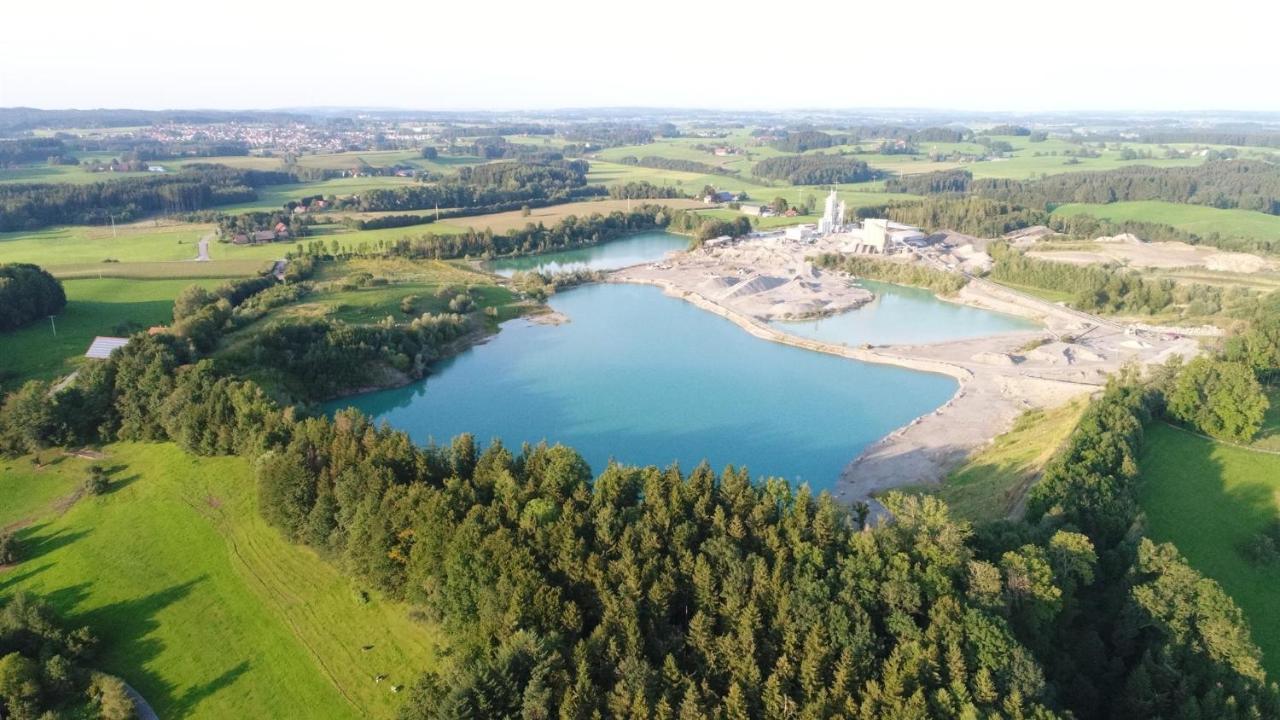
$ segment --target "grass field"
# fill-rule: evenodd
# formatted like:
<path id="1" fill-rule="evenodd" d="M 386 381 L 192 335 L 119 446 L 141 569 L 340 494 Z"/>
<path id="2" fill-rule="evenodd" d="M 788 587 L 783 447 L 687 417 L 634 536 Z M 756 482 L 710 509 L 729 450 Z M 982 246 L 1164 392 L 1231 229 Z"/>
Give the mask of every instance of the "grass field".
<path id="1" fill-rule="evenodd" d="M 1267 392 L 1270 404 L 1264 422 L 1263 428 L 1251 444 L 1253 448 L 1280 453 L 1280 387 L 1274 387 Z"/>
<path id="2" fill-rule="evenodd" d="M 1137 201 L 1106 204 L 1073 203 L 1061 205 L 1052 212 L 1058 215 L 1087 214 L 1114 222 L 1137 221 L 1167 224 L 1186 231 L 1204 235 L 1216 232 L 1223 236 L 1273 240 L 1280 239 L 1280 217 L 1255 211 L 1232 209 L 1220 209 L 1206 206 L 1158 201 Z"/>
<path id="3" fill-rule="evenodd" d="M 0 234 L 0 262 L 33 262 L 56 273 L 61 265 L 101 264 L 104 272 L 110 272 L 108 259 L 121 262 L 192 261 L 198 254 L 198 239 L 215 231 L 213 225 L 177 223 L 169 221 L 148 221 L 117 226 L 114 231 L 108 226 L 63 226 L 37 231 Z M 214 260 L 273 260 L 282 257 L 288 246 L 284 244 L 237 246 L 215 241 L 210 243 L 209 255 Z"/>
<path id="4" fill-rule="evenodd" d="M 83 354 L 96 335 L 122 335 L 157 324 L 169 322 L 172 318 L 173 299 L 189 284 L 200 284 L 210 288 L 221 283 L 217 280 L 170 280 L 83 279 L 63 282 L 69 304 L 56 319 L 57 333 L 54 337 L 49 321 L 42 321 L 10 333 L 0 335 L 0 390 L 8 390 L 28 379 L 52 379 L 74 370 L 83 360 Z"/>
<path id="5" fill-rule="evenodd" d="M 481 315 L 491 330 L 500 322 L 517 316 L 526 309 L 508 288 L 496 284 L 493 276 L 461 261 L 435 261 L 388 258 L 384 259 L 353 259 L 319 264 L 313 278 L 315 290 L 299 301 L 273 309 L 267 318 L 236 330 L 225 337 L 219 351 L 220 356 L 233 359 L 241 352 L 253 346 L 259 333 L 276 320 L 324 317 L 359 324 L 374 324 L 390 317 L 396 322 L 405 322 L 426 312 L 448 312 L 448 304 L 454 292 L 439 298 L 436 293 L 445 288 L 456 288 L 457 292 L 469 290 L 478 308 L 496 308 L 496 316 Z M 344 288 L 343 279 L 357 273 L 365 273 L 387 280 L 386 284 Z M 410 294 L 417 297 L 412 314 L 406 314 L 400 309 L 401 301 Z M 271 386 L 275 379 L 260 371 L 252 377 L 266 386 Z"/>
<path id="6" fill-rule="evenodd" d="M 1000 435 L 988 446 L 975 453 L 949 475 L 944 483 L 930 490 L 946 502 L 956 515 L 975 522 L 985 522 L 1000 519 L 1020 512 L 1026 491 L 1037 480 L 1045 465 L 1068 438 L 1087 406 L 1087 398 L 1079 398 L 1059 408 L 1029 411 L 1019 418 L 1009 432 Z"/>
<path id="7" fill-rule="evenodd" d="M 22 562 L 0 572 L 0 594 L 29 589 L 46 597 L 74 622 L 90 625 L 103 642 L 96 664 L 103 670 L 121 676 L 143 694 L 161 717 L 221 718 L 240 717 L 346 718 L 393 716 L 397 699 L 390 686 L 411 684 L 419 671 L 432 667 L 435 629 L 410 620 L 405 607 L 374 597 L 363 603 L 359 587 L 309 550 L 288 543 L 258 517 L 250 463 L 242 458 L 194 458 L 172 445 L 115 444 L 106 447 L 105 465 L 113 469 L 112 489 L 104 496 L 49 503 L 48 499 L 77 487 L 91 461 L 63 456 L 57 464 L 35 471 L 26 458 L 0 464 L 0 498 L 13 493 L 25 498 L 32 523 L 20 532 Z M 375 674 L 388 673 L 383 683 L 374 683 Z"/>
<path id="8" fill-rule="evenodd" d="M 514 300 L 513 294 L 504 287 L 495 285 L 491 276 L 460 262 L 436 261 L 414 261 L 397 258 L 385 259 L 358 259 L 322 264 L 315 279 L 323 289 L 325 281 L 339 281 L 350 274 L 364 272 L 389 280 L 388 284 L 348 290 L 337 288 L 320 290 L 300 303 L 283 309 L 281 316 L 322 314 L 353 323 L 376 323 L 389 315 L 399 319 L 407 318 L 399 309 L 401 300 L 408 295 L 417 295 L 416 315 L 426 312 L 447 312 L 448 298 L 441 299 L 434 297 L 437 291 L 450 285 L 462 289 L 473 287 L 479 304 L 483 307 L 492 306 L 502 308 Z"/>
<path id="9" fill-rule="evenodd" d="M 1072 298 L 1072 294 L 1066 292 L 1030 286 L 1020 285 L 1008 282 L 991 280 L 996 284 L 1055 303 L 1068 301 Z"/>
<path id="10" fill-rule="evenodd" d="M 107 181 L 129 177 L 141 177 L 151 174 L 147 172 L 91 172 L 81 165 L 60 165 L 34 164 L 28 166 L 13 168 L 0 168 L 0 184 L 17 183 L 60 183 L 83 184 Z"/>
<path id="11" fill-rule="evenodd" d="M 678 187 L 692 194 L 699 193 L 703 187 L 709 185 L 719 189 L 737 192 L 746 192 L 753 197 L 763 188 L 770 188 L 769 184 L 746 174 L 734 175 L 702 174 L 680 171 L 633 166 L 591 159 L 588 180 L 591 184 L 610 185 L 632 182 L 648 181 L 656 185 L 669 185 Z M 789 188 L 792 186 L 778 185 L 779 188 Z"/>
<path id="12" fill-rule="evenodd" d="M 1280 676 L 1280 604 L 1275 603 L 1276 588 L 1280 586 L 1280 566 L 1260 567 L 1247 561 L 1237 549 L 1269 523 L 1280 517 L 1280 457 L 1220 444 L 1163 424 L 1154 424 L 1148 428 L 1140 465 L 1142 472 L 1141 503 L 1149 524 L 1148 534 L 1155 540 L 1173 542 L 1193 566 L 1222 585 L 1246 614 L 1252 629 L 1253 637 L 1264 653 L 1264 666 L 1271 677 Z"/>

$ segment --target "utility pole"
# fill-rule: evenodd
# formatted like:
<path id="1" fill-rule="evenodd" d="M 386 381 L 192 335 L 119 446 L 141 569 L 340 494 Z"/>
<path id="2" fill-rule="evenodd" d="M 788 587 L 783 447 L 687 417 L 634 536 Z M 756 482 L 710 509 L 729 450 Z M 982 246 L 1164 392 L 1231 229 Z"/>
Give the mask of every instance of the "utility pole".
<path id="1" fill-rule="evenodd" d="M 112 228 L 113 234 L 113 239 L 117 237 L 116 228 L 114 221 L 114 214 L 109 214 L 111 221 Z"/>

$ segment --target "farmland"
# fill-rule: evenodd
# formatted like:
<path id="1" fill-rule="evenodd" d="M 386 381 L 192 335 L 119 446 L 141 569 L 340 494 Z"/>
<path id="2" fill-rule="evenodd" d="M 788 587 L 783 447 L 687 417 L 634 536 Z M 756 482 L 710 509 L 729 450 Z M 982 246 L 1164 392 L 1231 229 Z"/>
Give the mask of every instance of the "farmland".
<path id="1" fill-rule="evenodd" d="M 144 695 L 161 717 L 223 718 L 228 717 L 391 717 L 398 699 L 390 687 L 410 683 L 422 668 L 432 666 L 435 629 L 408 618 L 407 608 L 380 598 L 341 576 L 333 566 L 310 551 L 289 543 L 258 517 L 251 465 L 242 458 L 193 458 L 170 444 L 115 444 L 104 447 L 106 458 L 98 462 L 111 469 L 111 487 L 105 496 L 74 497 L 91 461 L 65 456 L 36 470 L 27 457 L 0 462 L 0 498 L 21 500 L 20 506 L 4 503 L 0 521 L 29 523 L 19 534 L 23 561 L 0 574 L 0 586 L 7 594 L 24 589 L 42 594 L 75 622 L 91 624 L 104 646 L 96 662 L 104 671 L 120 675 Z M 373 681 L 377 674 L 389 675 L 383 683 Z"/>
<path id="2" fill-rule="evenodd" d="M 56 273 L 60 265 L 101 264 L 103 272 L 110 272 L 112 263 L 175 261 L 191 261 L 198 255 L 198 239 L 213 232 L 213 225 L 166 222 L 143 222 L 119 226 L 114 229 L 109 226 L 86 226 L 58 227 L 37 231 L 0 234 L 0 262 L 36 262 Z M 280 246 L 237 246 L 212 242 L 209 255 L 215 260 L 270 260 L 280 258 L 283 252 Z"/>
<path id="3" fill-rule="evenodd" d="M 1280 608 L 1274 601 L 1274 591 L 1280 581 L 1280 568 L 1273 565 L 1261 567 L 1246 560 L 1239 550 L 1266 526 L 1280 517 L 1280 455 L 1258 453 L 1221 444 L 1166 425 L 1159 424 L 1149 427 L 1140 464 L 1142 471 L 1141 502 L 1147 518 L 1149 535 L 1155 540 L 1173 542 L 1194 567 L 1221 584 L 1248 616 L 1254 640 L 1264 652 L 1264 663 L 1270 675 L 1280 674 Z M 1273 414 L 1269 431 L 1274 436 L 1276 418 Z"/>

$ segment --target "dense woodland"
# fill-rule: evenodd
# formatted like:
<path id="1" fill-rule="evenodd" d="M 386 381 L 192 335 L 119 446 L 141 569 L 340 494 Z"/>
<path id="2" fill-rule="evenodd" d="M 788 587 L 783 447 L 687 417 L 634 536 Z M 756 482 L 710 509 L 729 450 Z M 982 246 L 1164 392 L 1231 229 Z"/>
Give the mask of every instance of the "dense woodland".
<path id="1" fill-rule="evenodd" d="M 501 162 L 460 168 L 457 176 L 434 184 L 371 189 L 358 195 L 340 199 L 337 207 L 360 211 L 398 211 L 442 208 L 473 208 L 531 201 L 565 202 L 571 199 L 606 194 L 603 188 L 587 186 L 586 175 L 589 165 L 581 160 L 543 163 L 525 162 Z"/>
<path id="2" fill-rule="evenodd" d="M 1051 216 L 1044 211 L 1029 209 L 1006 202 L 989 200 L 981 197 L 947 197 L 894 201 L 881 206 L 863 207 L 856 210 L 859 217 L 886 217 L 900 223 L 936 230 L 948 229 L 980 237 L 997 237 L 1017 229 L 1048 223 Z"/>
<path id="3" fill-rule="evenodd" d="M 86 626 L 68 630 L 47 601 L 35 596 L 21 593 L 0 601 L 0 716 L 17 720 L 31 720 L 56 717 L 89 717 L 88 710 L 103 720 L 127 720 L 135 716 L 133 703 L 119 679 L 93 671 L 91 665 L 99 644 Z"/>
<path id="4" fill-rule="evenodd" d="M 865 162 L 849 156 L 817 153 L 806 155 L 772 157 L 760 161 L 752 169 L 753 175 L 773 180 L 782 180 L 795 185 L 819 185 L 860 182 L 875 179 L 881 176 L 880 172 L 869 168 Z"/>
<path id="5" fill-rule="evenodd" d="M 985 197 L 1045 209 L 1064 203 L 1107 203 L 1125 201 L 1155 200 L 1206 205 L 1219 208 L 1235 208 L 1280 214 L 1280 166 L 1256 160 L 1222 160 L 1189 167 L 1159 168 L 1137 165 L 1107 171 L 1062 173 L 1037 180 L 1017 180 L 998 178 L 974 179 L 966 169 L 894 178 L 886 182 L 886 189 L 893 192 L 925 194 L 970 192 Z"/>
<path id="6" fill-rule="evenodd" d="M 61 282 L 43 269 L 33 264 L 0 264 L 0 332 L 14 330 L 35 321 L 59 314 L 66 305 L 66 297 Z"/>
<path id="7" fill-rule="evenodd" d="M 1069 304 L 1079 309 L 1107 314 L 1150 315 L 1178 309 L 1183 317 L 1201 319 L 1222 313 L 1233 314 L 1250 313 L 1260 300 L 1251 292 L 1242 288 L 1224 289 L 1218 286 L 1176 282 L 1167 279 L 1155 280 L 1143 278 L 1139 272 L 1112 265 L 1096 265 L 1080 266 L 1029 257 L 1003 243 L 994 243 L 988 248 L 995 262 L 990 274 L 993 279 L 1011 284 L 1057 291 L 1070 296 Z"/>
<path id="8" fill-rule="evenodd" d="M 22 183 L 0 184 L 0 231 L 31 230 L 58 224 L 101 224 L 131 221 L 152 213 L 181 213 L 258 199 L 254 187 L 292 182 L 292 175 L 282 172 L 234 169 L 211 165 L 186 167 L 182 172 L 163 174 L 152 177 L 134 177 L 84 184 L 36 184 Z"/>

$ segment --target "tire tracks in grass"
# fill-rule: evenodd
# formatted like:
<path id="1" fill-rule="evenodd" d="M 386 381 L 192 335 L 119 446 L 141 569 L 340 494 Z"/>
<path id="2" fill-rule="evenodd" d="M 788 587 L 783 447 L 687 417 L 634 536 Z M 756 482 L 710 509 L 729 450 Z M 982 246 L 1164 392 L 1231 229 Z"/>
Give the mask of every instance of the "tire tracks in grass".
<path id="1" fill-rule="evenodd" d="M 217 497 L 206 491 L 204 505 L 207 510 L 202 510 L 199 503 L 193 502 L 185 496 L 180 499 L 198 514 L 210 519 L 228 544 L 237 561 L 261 588 L 280 611 L 293 636 L 308 652 L 329 681 L 358 716 L 364 716 L 364 711 L 348 693 L 321 655 L 306 639 L 289 611 L 292 608 L 302 608 L 316 621 L 317 625 L 323 627 L 314 613 L 301 598 L 284 591 L 267 582 L 242 553 L 235 537 L 234 524 L 227 518 L 224 509 L 208 501 Z"/>

